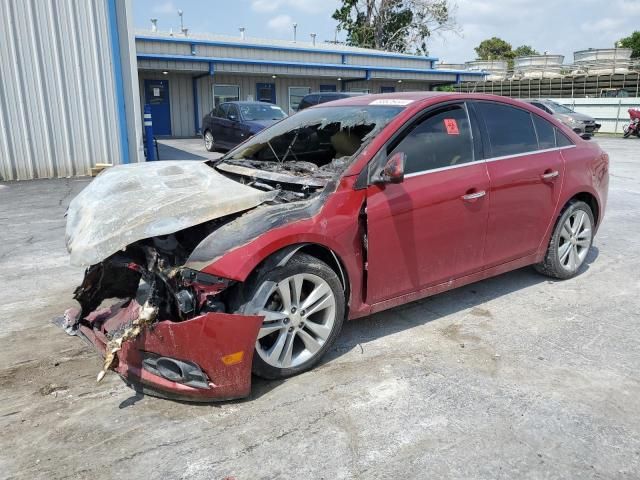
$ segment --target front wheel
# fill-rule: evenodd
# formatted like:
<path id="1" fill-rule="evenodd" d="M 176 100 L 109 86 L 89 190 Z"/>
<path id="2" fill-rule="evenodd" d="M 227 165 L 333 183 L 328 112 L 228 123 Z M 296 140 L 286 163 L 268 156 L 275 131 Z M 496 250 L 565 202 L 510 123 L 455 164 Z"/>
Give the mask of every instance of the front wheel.
<path id="1" fill-rule="evenodd" d="M 625 126 L 623 130 L 623 138 L 629 138 L 632 133 L 632 131 L 630 127 Z"/>
<path id="2" fill-rule="evenodd" d="M 317 364 L 336 339 L 341 329 L 345 313 L 345 297 L 341 282 L 335 272 L 323 262 L 306 254 L 298 253 L 284 266 L 259 273 L 238 292 L 239 301 L 236 309 L 239 313 L 265 316 L 257 338 L 253 360 L 253 372 L 258 376 L 269 379 L 285 378 L 308 370 Z"/>
<path id="3" fill-rule="evenodd" d="M 216 151 L 215 150 L 215 141 L 212 133 L 208 130 L 207 130 L 204 135 L 204 139 L 205 149 L 210 152 Z"/>
<path id="4" fill-rule="evenodd" d="M 535 266 L 539 272 L 548 276 L 559 279 L 567 279 L 575 276 L 585 260 L 593 240 L 594 217 L 590 207 L 583 201 L 573 201 L 565 208 L 558 221 L 552 236 L 543 262 Z"/>

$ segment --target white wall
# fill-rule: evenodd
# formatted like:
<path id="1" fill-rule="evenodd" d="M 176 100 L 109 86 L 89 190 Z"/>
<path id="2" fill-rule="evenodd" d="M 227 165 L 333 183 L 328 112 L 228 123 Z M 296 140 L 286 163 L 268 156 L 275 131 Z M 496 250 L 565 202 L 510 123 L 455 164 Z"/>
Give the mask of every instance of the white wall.
<path id="1" fill-rule="evenodd" d="M 134 162 L 140 160 L 136 134 L 137 70 L 131 68 L 133 39 L 127 30 L 132 10 L 130 0 L 69 0 L 64 2 L 55 0 L 3 0 L 0 17 L 0 180 L 14 180 L 87 175 L 96 163 L 111 163 Z"/>
<path id="2" fill-rule="evenodd" d="M 630 97 L 626 98 L 582 98 L 578 99 L 562 98 L 554 98 L 553 101 L 567 106 L 573 109 L 577 112 L 592 116 L 602 125 L 600 132 L 605 133 L 622 133 L 623 126 L 629 122 L 629 116 L 627 112 L 629 108 L 640 108 L 640 98 L 636 97 Z"/>

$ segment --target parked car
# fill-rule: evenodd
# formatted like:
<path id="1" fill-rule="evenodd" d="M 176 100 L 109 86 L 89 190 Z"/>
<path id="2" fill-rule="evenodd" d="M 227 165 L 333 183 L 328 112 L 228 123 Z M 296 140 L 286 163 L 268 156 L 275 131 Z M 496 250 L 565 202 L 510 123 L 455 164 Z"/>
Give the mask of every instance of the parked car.
<path id="1" fill-rule="evenodd" d="M 300 102 L 298 106 L 298 111 L 305 109 L 312 106 L 337 100 L 350 97 L 364 95 L 363 93 L 357 92 L 316 92 L 305 95 Z"/>
<path id="2" fill-rule="evenodd" d="M 102 373 L 114 369 L 129 383 L 158 396 L 204 401 L 243 397 L 250 393 L 251 372 L 269 379 L 286 378 L 312 368 L 332 346 L 345 320 L 361 317 L 529 265 L 555 279 L 569 279 L 580 272 L 604 215 L 607 199 L 609 158 L 596 143 L 584 141 L 556 118 L 527 103 L 491 95 L 423 92 L 358 96 L 306 109 L 260 132 L 216 161 L 154 162 L 116 166 L 98 176 L 69 204 L 66 237 L 72 264 L 88 266 L 83 281 L 74 294 L 81 308 L 68 310 L 59 322 L 69 333 L 84 336 L 106 356 Z"/>
<path id="3" fill-rule="evenodd" d="M 233 101 L 221 103 L 203 118 L 202 123 L 203 138 L 206 150 L 211 152 L 217 149 L 230 149 L 269 126 L 288 116 L 279 106 L 264 102 Z"/>
<path id="4" fill-rule="evenodd" d="M 526 101 L 555 117 L 570 128 L 576 133 L 584 138 L 590 138 L 593 134 L 597 133 L 601 126 L 594 118 L 584 114 L 579 113 L 565 106 L 551 100 L 532 99 Z"/>

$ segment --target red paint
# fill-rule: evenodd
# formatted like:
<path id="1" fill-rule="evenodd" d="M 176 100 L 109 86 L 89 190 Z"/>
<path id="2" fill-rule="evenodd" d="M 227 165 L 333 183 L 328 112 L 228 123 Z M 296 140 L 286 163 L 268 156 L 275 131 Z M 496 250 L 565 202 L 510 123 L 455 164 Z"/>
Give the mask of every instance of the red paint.
<path id="1" fill-rule="evenodd" d="M 308 242 L 322 245 L 332 250 L 344 265 L 350 286 L 349 318 L 356 318 L 467 283 L 541 261 L 547 246 L 555 221 L 564 205 L 575 195 L 584 192 L 592 194 L 599 204 L 598 223 L 602 220 L 608 189 L 608 159 L 595 142 L 585 141 L 552 117 L 530 105 L 513 99 L 493 95 L 415 92 L 382 94 L 375 97 L 413 100 L 410 104 L 383 129 L 359 155 L 344 174 L 338 187 L 316 216 L 271 230 L 215 260 L 202 271 L 215 275 L 242 281 L 269 255 L 289 245 Z M 558 128 L 576 144 L 575 148 L 530 154 L 504 160 L 470 164 L 459 168 L 406 178 L 403 183 L 370 186 L 361 190 L 354 189 L 356 178 L 388 140 L 404 125 L 427 108 L 439 103 L 466 100 L 489 100 L 515 106 L 538 114 Z M 335 101 L 336 105 L 365 105 L 373 101 L 369 95 Z M 486 190 L 486 196 L 471 202 L 462 202 L 461 195 Z M 560 176 L 549 183 L 540 177 L 549 169 L 559 169 Z M 365 256 L 362 246 L 363 228 L 367 229 L 369 249 Z M 365 228 L 358 216 L 365 205 L 367 209 L 367 222 Z M 364 257 L 368 262 L 368 279 L 364 283 Z"/>
<path id="2" fill-rule="evenodd" d="M 187 398 L 206 400 L 219 400 L 244 397 L 250 393 L 251 383 L 251 366 L 256 337 L 262 322 L 262 317 L 214 313 L 208 313 L 183 322 L 161 321 L 144 330 L 140 336 L 130 342 L 124 342 L 121 350 L 117 352 L 117 363 L 114 370 L 130 382 L 142 384 L 151 389 Z M 142 351 L 193 362 L 199 365 L 209 379 L 211 389 L 200 389 L 167 380 L 142 369 Z M 126 307 L 117 306 L 92 313 L 87 318 L 93 328 L 81 324 L 80 332 L 86 337 L 104 354 L 108 333 L 136 318 L 139 305 L 134 300 Z M 223 364 L 222 357 L 240 351 L 245 352 L 241 362 L 230 365 Z"/>
<path id="3" fill-rule="evenodd" d="M 503 97 L 468 94 L 394 93 L 375 97 L 413 100 L 359 155 L 343 175 L 335 192 L 331 194 L 315 216 L 275 228 L 215 259 L 202 271 L 224 278 L 244 281 L 259 264 L 272 254 L 290 245 L 309 243 L 321 245 L 333 251 L 345 269 L 349 287 L 348 318 L 357 318 L 541 261 L 557 218 L 564 205 L 577 194 L 590 193 L 598 203 L 598 225 L 602 220 L 608 192 L 608 157 L 595 143 L 583 140 L 552 117 L 527 104 Z M 534 153 L 497 161 L 473 163 L 455 168 L 406 177 L 402 183 L 370 186 L 356 190 L 356 181 L 361 172 L 394 134 L 414 117 L 435 104 L 469 99 L 489 100 L 517 106 L 542 116 L 571 138 L 576 148 Z M 248 395 L 253 349 L 262 318 L 217 313 L 204 315 L 182 322 L 161 321 L 135 341 L 126 343 L 118 354 L 117 371 L 126 378 L 175 395 L 199 399 L 235 398 Z M 204 370 L 211 380 L 211 390 L 202 390 L 170 382 L 141 369 L 141 350 L 195 362 Z M 107 333 L 130 319 L 137 308 L 133 303 L 127 307 L 92 313 L 89 321 L 106 320 L 101 328 L 81 327 L 81 332 L 103 351 Z M 244 359 L 236 365 L 225 366 L 220 357 L 244 350 Z M 348 105 L 370 104 L 371 96 L 347 98 L 333 103 Z M 448 134 L 460 134 L 456 122 L 445 122 Z M 544 180 L 542 174 L 558 170 L 558 176 L 552 180 Z M 470 200 L 461 197 L 483 191 L 486 195 Z M 368 249 L 363 248 L 366 233 Z"/>

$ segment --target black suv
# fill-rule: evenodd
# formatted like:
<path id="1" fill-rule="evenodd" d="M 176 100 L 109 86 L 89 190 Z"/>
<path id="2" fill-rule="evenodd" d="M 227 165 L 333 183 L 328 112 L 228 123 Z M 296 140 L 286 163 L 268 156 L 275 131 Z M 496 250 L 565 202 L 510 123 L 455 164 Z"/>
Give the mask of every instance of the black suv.
<path id="1" fill-rule="evenodd" d="M 319 104 L 341 99 L 349 97 L 363 95 L 363 93 L 357 92 L 317 92 L 305 95 L 300 102 L 298 107 L 298 111 L 302 110 L 309 107 Z"/>

